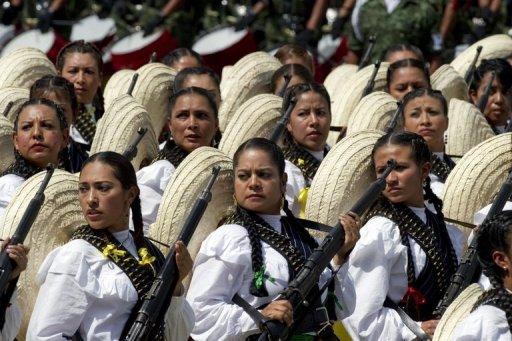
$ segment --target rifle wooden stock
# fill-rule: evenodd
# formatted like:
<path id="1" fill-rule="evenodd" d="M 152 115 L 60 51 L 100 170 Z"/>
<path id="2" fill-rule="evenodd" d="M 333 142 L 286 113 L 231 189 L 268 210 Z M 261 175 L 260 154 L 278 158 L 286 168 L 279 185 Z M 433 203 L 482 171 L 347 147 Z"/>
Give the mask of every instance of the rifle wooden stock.
<path id="1" fill-rule="evenodd" d="M 485 89 L 483 94 L 480 98 L 477 103 L 477 106 L 481 113 L 484 113 L 485 108 L 487 105 L 492 87 L 492 85 L 497 74 L 493 71 L 490 79 Z"/>
<path id="2" fill-rule="evenodd" d="M 478 46 L 476 50 L 476 54 L 465 75 L 465 81 L 468 87 L 468 89 L 471 85 L 473 79 L 474 73 L 476 66 L 476 64 L 480 55 L 482 50 L 482 46 Z"/>
<path id="3" fill-rule="evenodd" d="M 179 278 L 179 273 L 175 258 L 176 256 L 174 245 L 173 245 L 158 275 L 155 279 L 151 288 L 146 294 L 143 302 L 134 323 L 130 326 L 126 325 L 124 330 L 128 330 L 124 339 L 133 341 L 138 340 L 154 340 L 156 336 L 159 332 L 163 323 L 165 314 L 171 302 L 171 296 L 177 286 Z M 187 245 L 194 233 L 211 199 L 211 190 L 220 171 L 220 166 L 215 166 L 212 170 L 212 174 L 207 185 L 201 194 L 196 200 L 192 209 L 184 224 L 178 239 Z"/>
<path id="4" fill-rule="evenodd" d="M 148 129 L 143 127 L 139 127 L 137 131 L 137 135 L 122 154 L 125 157 L 130 161 L 132 161 L 135 157 L 137 154 L 137 147 L 140 142 L 146 133 Z"/>
<path id="5" fill-rule="evenodd" d="M 376 41 L 376 37 L 375 35 L 371 35 L 369 38 L 369 43 L 358 66 L 358 70 L 360 70 L 365 67 L 368 63 Z"/>
<path id="6" fill-rule="evenodd" d="M 478 261 L 477 255 L 476 235 L 472 241 L 461 260 L 461 261 L 456 272 L 452 277 L 451 282 L 443 298 L 439 303 L 435 310 L 434 315 L 440 318 L 444 313 L 448 307 L 458 296 L 462 292 L 471 284 L 477 281 L 481 271 L 481 267 Z M 502 211 L 508 199 L 512 193 L 512 170 L 505 182 L 502 186 L 485 219 L 483 224 Z"/>
<path id="7" fill-rule="evenodd" d="M 278 142 L 281 137 L 287 123 L 294 108 L 296 103 L 296 99 L 292 98 L 287 108 L 285 113 L 282 115 L 277 124 L 270 138 L 270 140 L 274 142 L 274 143 L 278 143 Z"/>
<path id="8" fill-rule="evenodd" d="M 402 105 L 402 104 L 399 100 L 397 103 L 397 108 L 395 112 L 389 122 L 386 124 L 385 131 L 386 134 L 392 133 L 396 128 L 398 123 L 398 119 L 399 119 L 403 108 Z"/>
<path id="9" fill-rule="evenodd" d="M 366 86 L 363 91 L 362 96 L 363 97 L 367 96 L 369 94 L 373 91 L 375 83 L 375 79 L 377 75 L 378 71 L 380 67 L 381 61 L 379 60 L 373 65 L 375 65 L 374 69 L 370 78 Z"/>
<path id="10" fill-rule="evenodd" d="M 311 255 L 306 261 L 302 269 L 290 283 L 287 289 L 282 293 L 278 299 L 282 299 L 289 300 L 293 308 L 295 321 L 301 321 L 303 316 L 297 316 L 306 312 L 302 307 L 307 306 L 309 302 L 305 304 L 313 288 L 317 286 L 318 278 L 339 250 L 343 244 L 345 236 L 343 226 L 339 223 L 332 229 L 319 246 L 313 251 Z M 386 169 L 378 179 L 374 181 L 353 206 L 350 211 L 358 215 L 362 215 L 377 199 L 386 186 L 386 178 L 396 166 L 395 160 L 390 160 Z M 261 323 L 264 330 L 258 341 L 270 339 L 271 340 L 287 339 L 289 330 L 294 327 L 288 327 L 284 324 L 275 320 L 272 320 Z"/>

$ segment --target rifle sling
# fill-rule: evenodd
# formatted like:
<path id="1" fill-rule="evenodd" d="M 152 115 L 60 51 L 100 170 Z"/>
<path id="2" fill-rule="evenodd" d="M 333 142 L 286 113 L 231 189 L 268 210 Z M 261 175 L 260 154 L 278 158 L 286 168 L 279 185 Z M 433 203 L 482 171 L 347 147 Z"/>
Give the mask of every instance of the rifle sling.
<path id="1" fill-rule="evenodd" d="M 237 293 L 236 292 L 232 299 L 233 303 L 234 303 L 243 309 L 259 327 L 261 331 L 262 330 L 262 326 L 269 320 L 264 316 L 254 307 L 250 304 Z"/>
<path id="2" fill-rule="evenodd" d="M 429 336 L 418 326 L 417 322 L 412 319 L 404 310 L 390 299 L 387 296 L 383 306 L 393 309 L 397 312 L 405 326 L 410 330 L 421 340 L 431 340 L 430 336 Z"/>

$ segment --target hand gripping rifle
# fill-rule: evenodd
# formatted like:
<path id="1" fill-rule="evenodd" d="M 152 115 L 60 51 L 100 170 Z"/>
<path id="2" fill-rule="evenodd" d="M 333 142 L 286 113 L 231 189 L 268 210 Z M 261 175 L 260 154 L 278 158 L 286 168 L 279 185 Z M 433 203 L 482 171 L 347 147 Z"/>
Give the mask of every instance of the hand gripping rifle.
<path id="1" fill-rule="evenodd" d="M 140 142 L 146 133 L 148 129 L 143 127 L 139 127 L 137 131 L 137 135 L 124 151 L 122 155 L 128 159 L 130 161 L 131 161 L 136 157 L 138 150 L 137 152 L 137 147 Z"/>
<path id="2" fill-rule="evenodd" d="M 492 85 L 497 74 L 493 71 L 491 75 L 491 78 L 488 83 L 484 91 L 484 92 L 478 101 L 476 105 L 482 114 L 484 111 L 487 105 L 489 99 L 490 93 L 492 89 Z"/>
<path id="3" fill-rule="evenodd" d="M 280 295 L 278 299 L 282 299 L 289 300 L 293 308 L 295 321 L 301 321 L 304 316 L 297 316 L 296 312 L 300 311 L 305 314 L 305 309 L 300 308 L 309 306 L 308 298 L 317 284 L 318 278 L 344 243 L 345 234 L 342 225 L 339 223 L 332 229 L 319 246 L 312 253 L 310 257 L 306 260 L 303 268 L 291 282 L 286 290 Z M 378 179 L 372 183 L 350 210 L 352 212 L 358 215 L 362 215 L 377 199 L 386 186 L 386 178 L 396 166 L 395 160 L 390 160 L 386 169 Z M 287 340 L 289 336 L 288 333 L 290 328 L 278 321 L 272 320 L 267 321 L 263 320 L 260 327 L 263 331 L 262 335 L 259 337 L 259 341 L 270 339 L 271 340 Z"/>
<path id="4" fill-rule="evenodd" d="M 375 35 L 371 35 L 368 41 L 369 43 L 362 57 L 358 66 L 358 70 L 360 70 L 365 67 L 368 63 L 376 41 L 376 37 Z"/>
<path id="5" fill-rule="evenodd" d="M 124 326 L 130 329 L 126 335 L 125 340 L 135 341 L 148 340 L 154 340 L 156 335 L 160 332 L 167 310 L 171 302 L 172 294 L 178 284 L 179 274 L 178 268 L 176 264 L 176 255 L 174 245 L 168 254 L 158 275 L 155 279 L 152 286 L 145 296 L 142 304 L 134 323 L 130 326 Z M 220 171 L 220 166 L 214 166 L 212 170 L 212 174 L 206 187 L 197 199 L 184 224 L 178 239 L 187 245 L 192 237 L 199 222 L 203 215 L 212 196 L 211 191 Z"/>
<path id="6" fill-rule="evenodd" d="M 397 101 L 397 108 L 395 112 L 390 120 L 386 125 L 385 129 L 385 133 L 388 134 L 392 133 L 396 128 L 398 123 L 398 119 L 400 118 L 402 111 L 403 107 L 401 102 L 399 101 Z"/>
<path id="7" fill-rule="evenodd" d="M 468 89 L 471 85 L 474 75 L 475 70 L 476 68 L 476 64 L 480 55 L 482 50 L 482 46 L 478 46 L 476 50 L 476 54 L 465 75 L 465 81 L 468 87 Z"/>
<path id="8" fill-rule="evenodd" d="M 277 124 L 270 138 L 270 140 L 276 143 L 278 142 L 282 135 L 286 125 L 294 108 L 296 103 L 296 99 L 292 98 L 287 108 L 285 113 L 282 115 Z"/>
<path id="9" fill-rule="evenodd" d="M 461 261 L 455 274 L 452 276 L 450 285 L 447 290 L 443 298 L 439 303 L 434 313 L 435 316 L 440 317 L 442 316 L 448 307 L 458 296 L 465 289 L 471 284 L 477 281 L 482 269 L 477 258 L 477 253 L 476 236 L 475 236 L 465 253 Z M 505 182 L 502 186 L 485 219 L 483 224 L 496 215 L 503 211 L 503 209 L 508 199 L 512 193 L 512 172 L 511 170 Z"/>
<path id="10" fill-rule="evenodd" d="M 375 66 L 372 74 L 368 82 L 363 91 L 362 96 L 363 97 L 367 96 L 369 94 L 373 91 L 375 84 L 375 79 L 377 75 L 378 71 L 380 67 L 381 61 L 379 60 L 373 65 Z"/>
<path id="11" fill-rule="evenodd" d="M 54 167 L 51 163 L 46 168 L 46 174 L 38 190 L 35 195 L 31 200 L 20 221 L 13 235 L 10 240 L 9 245 L 15 245 L 23 243 L 35 220 L 44 202 L 45 197 L 44 192 L 54 172 Z M 14 262 L 10 258 L 5 249 L 6 245 L 0 254 L 0 291 L 1 295 L 0 304 L 0 330 L 5 320 L 6 309 L 8 306 L 16 285 L 11 286 L 10 283 L 12 272 L 16 266 Z"/>

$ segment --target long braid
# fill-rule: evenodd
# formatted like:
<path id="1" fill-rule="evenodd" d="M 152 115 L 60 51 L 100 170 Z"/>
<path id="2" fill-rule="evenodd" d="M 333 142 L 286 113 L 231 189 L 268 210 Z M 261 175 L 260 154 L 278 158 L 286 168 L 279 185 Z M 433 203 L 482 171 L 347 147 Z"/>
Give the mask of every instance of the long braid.
<path id="1" fill-rule="evenodd" d="M 101 86 L 99 86 L 95 95 L 93 99 L 92 104 L 95 109 L 94 113 L 96 121 L 98 121 L 103 115 L 105 111 L 104 105 L 104 101 L 103 92 Z"/>
<path id="2" fill-rule="evenodd" d="M 132 218 L 134 229 L 134 241 L 138 249 L 144 245 L 143 222 L 142 214 L 141 209 L 141 202 L 140 197 L 138 194 L 131 205 L 132 214 Z"/>
<path id="3" fill-rule="evenodd" d="M 253 272 L 255 272 L 262 268 L 264 264 L 262 249 L 262 243 L 255 228 L 251 227 L 246 227 L 251 247 L 251 263 Z M 256 285 L 255 281 L 251 281 L 250 292 L 253 296 L 261 297 L 265 297 L 269 295 L 265 285 L 263 285 L 258 288 Z"/>
<path id="4" fill-rule="evenodd" d="M 431 181 L 430 177 L 427 176 L 423 189 L 425 193 L 425 199 L 434 206 L 435 210 L 436 210 L 436 214 L 441 221 L 444 221 L 444 216 L 442 212 L 443 204 L 442 200 L 437 197 L 434 193 L 431 188 Z"/>

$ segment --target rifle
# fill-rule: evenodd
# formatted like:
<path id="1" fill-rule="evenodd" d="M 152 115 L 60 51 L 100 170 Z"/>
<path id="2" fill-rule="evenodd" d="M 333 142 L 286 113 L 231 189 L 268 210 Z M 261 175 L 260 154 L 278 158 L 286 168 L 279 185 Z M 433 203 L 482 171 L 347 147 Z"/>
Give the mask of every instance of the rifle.
<path id="1" fill-rule="evenodd" d="M 154 340 L 160 331 L 163 324 L 165 314 L 171 302 L 172 295 L 178 283 L 179 273 L 175 259 L 176 255 L 174 245 L 165 259 L 163 266 L 150 289 L 145 296 L 134 323 L 130 326 L 126 324 L 125 329 L 129 328 L 124 340 Z M 196 200 L 185 222 L 178 238 L 187 246 L 211 199 L 211 190 L 220 171 L 220 166 L 214 166 L 212 170 L 212 174 L 206 187 Z"/>
<path id="2" fill-rule="evenodd" d="M 343 244 L 345 238 L 343 226 L 339 222 L 336 226 L 332 228 L 319 247 L 314 250 L 309 258 L 306 260 L 302 269 L 290 283 L 288 287 L 278 298 L 290 301 L 294 312 L 294 321 L 299 321 L 303 318 L 299 314 L 305 314 L 307 307 L 311 302 L 308 298 L 316 286 L 319 277 Z M 386 186 L 386 178 L 396 166 L 395 160 L 390 160 L 386 169 L 380 177 L 372 183 L 350 210 L 352 212 L 358 215 L 362 215 L 377 199 Z M 263 331 L 262 335 L 259 337 L 259 341 L 266 340 L 270 337 L 271 340 L 286 340 L 288 337 L 288 331 L 294 327 L 288 327 L 284 324 L 278 321 L 272 320 L 267 321 L 263 318 L 260 323 L 260 327 Z"/>
<path id="3" fill-rule="evenodd" d="M 6 117 L 7 117 L 14 104 L 14 102 L 13 101 L 9 101 L 3 112 L 3 116 Z"/>
<path id="4" fill-rule="evenodd" d="M 464 78 L 468 87 L 468 89 L 471 85 L 473 79 L 474 73 L 476 66 L 476 64 L 480 55 L 482 50 L 482 46 L 478 46 L 476 50 L 476 52 L 475 56 L 466 73 Z"/>
<path id="5" fill-rule="evenodd" d="M 448 307 L 458 296 L 465 289 L 472 283 L 476 282 L 481 272 L 481 266 L 478 261 L 477 256 L 477 251 L 476 236 L 475 236 L 465 253 L 461 261 L 455 274 L 452 276 L 450 285 L 447 290 L 443 298 L 439 303 L 435 310 L 434 315 L 438 317 L 442 316 Z M 502 211 L 508 199 L 512 193 L 512 172 L 511 170 L 505 182 L 502 186 L 485 219 L 482 225 Z"/>
<path id="6" fill-rule="evenodd" d="M 485 89 L 483 94 L 478 101 L 476 105 L 482 114 L 483 113 L 484 113 L 485 108 L 487 105 L 492 87 L 492 85 L 496 76 L 496 72 L 492 71 L 491 78 L 488 83 Z"/>
<path id="7" fill-rule="evenodd" d="M 392 133 L 395 130 L 398 123 L 398 119 L 399 119 L 402 112 L 402 105 L 401 101 L 397 101 L 397 108 L 395 112 L 390 120 L 386 125 L 385 128 L 385 133 L 388 134 Z"/>
<path id="8" fill-rule="evenodd" d="M 370 57 L 376 41 L 376 36 L 371 34 L 368 41 L 369 43 L 358 66 L 358 71 L 360 70 L 367 65 L 370 59 Z"/>
<path id="9" fill-rule="evenodd" d="M 148 129 L 143 127 L 139 127 L 137 131 L 137 135 L 133 140 L 128 146 L 122 154 L 125 157 L 130 161 L 132 161 L 135 157 L 137 154 L 137 146 L 140 142 L 146 133 Z"/>
<path id="10" fill-rule="evenodd" d="M 283 97 L 288 86 L 291 80 L 292 77 L 293 76 L 287 73 L 283 76 L 285 80 L 285 83 L 283 87 L 279 92 L 278 96 L 281 97 Z"/>
<path id="11" fill-rule="evenodd" d="M 139 74 L 138 73 L 134 73 L 132 77 L 131 82 L 128 89 L 127 94 L 131 96 L 132 96 L 133 91 L 139 76 Z"/>
<path id="12" fill-rule="evenodd" d="M 375 79 L 377 75 L 378 71 L 380 67 L 381 62 L 379 59 L 374 65 L 375 65 L 375 67 L 371 76 L 366 86 L 363 91 L 362 96 L 363 97 L 364 97 L 371 93 L 373 90 L 375 83 Z"/>
<path id="13" fill-rule="evenodd" d="M 290 117 L 292 111 L 295 106 L 296 102 L 296 98 L 292 98 L 287 108 L 285 113 L 282 115 L 277 124 L 270 138 L 270 140 L 276 143 L 278 142 L 281 137 L 287 123 Z"/>

